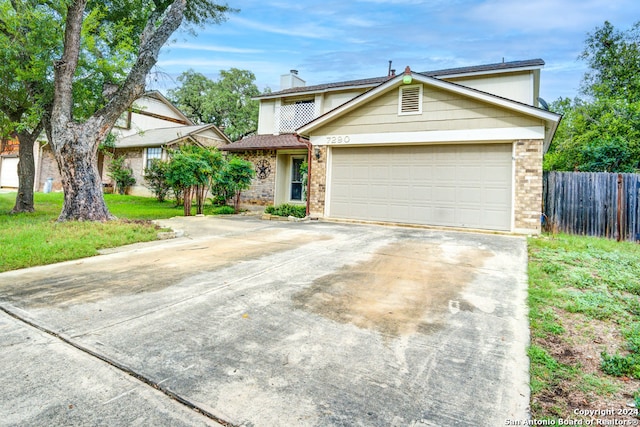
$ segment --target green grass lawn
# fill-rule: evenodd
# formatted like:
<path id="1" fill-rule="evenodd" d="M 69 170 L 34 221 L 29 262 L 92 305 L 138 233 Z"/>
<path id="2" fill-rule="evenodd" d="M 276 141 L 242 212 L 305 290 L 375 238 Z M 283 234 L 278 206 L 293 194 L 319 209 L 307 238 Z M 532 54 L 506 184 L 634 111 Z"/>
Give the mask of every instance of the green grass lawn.
<path id="1" fill-rule="evenodd" d="M 0 197 L 0 272 L 22 268 L 58 262 L 96 255 L 99 249 L 114 247 L 157 239 L 158 228 L 148 220 L 167 218 L 183 215 L 182 207 L 175 207 L 172 201 L 161 203 L 151 198 L 105 194 L 105 200 L 112 214 L 120 219 L 104 223 L 94 222 L 72 222 L 58 223 L 56 220 L 62 208 L 63 198 L 62 193 L 35 193 L 35 213 L 9 215 L 15 201 L 15 193 L 2 193 Z M 219 212 L 219 208 L 207 206 L 204 214 L 214 214 Z"/>
<path id="2" fill-rule="evenodd" d="M 574 409 L 595 409 L 620 408 L 628 410 L 634 403 L 640 408 L 640 294 L 640 245 L 628 242 L 617 242 L 606 239 L 561 234 L 529 238 L 529 297 L 531 340 L 529 355 L 531 362 L 531 404 L 532 416 L 537 419 L 574 418 Z M 615 416 L 619 419 L 634 419 L 628 416 Z"/>

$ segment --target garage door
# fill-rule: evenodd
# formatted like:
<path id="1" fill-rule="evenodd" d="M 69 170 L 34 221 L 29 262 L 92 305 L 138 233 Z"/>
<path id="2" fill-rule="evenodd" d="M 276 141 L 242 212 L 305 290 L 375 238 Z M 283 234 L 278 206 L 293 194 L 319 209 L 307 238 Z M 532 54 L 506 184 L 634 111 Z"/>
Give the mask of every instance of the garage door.
<path id="1" fill-rule="evenodd" d="M 0 187 L 18 187 L 18 176 L 17 167 L 19 158 L 15 157 L 2 157 L 0 160 Z"/>
<path id="2" fill-rule="evenodd" d="M 333 147 L 331 154 L 331 168 L 328 215 L 337 218 L 344 218 L 498 230 L 511 230 L 511 213 L 512 151 L 511 144 L 471 144 L 463 145 L 373 147 Z"/>

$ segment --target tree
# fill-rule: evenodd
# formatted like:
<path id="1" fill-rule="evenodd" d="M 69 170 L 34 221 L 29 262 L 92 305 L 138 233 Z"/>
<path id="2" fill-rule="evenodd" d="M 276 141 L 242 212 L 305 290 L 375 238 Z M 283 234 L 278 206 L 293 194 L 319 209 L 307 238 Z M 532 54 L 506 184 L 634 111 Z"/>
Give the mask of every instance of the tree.
<path id="1" fill-rule="evenodd" d="M 581 91 L 585 98 L 567 99 L 559 99 L 550 105 L 552 110 L 564 115 L 544 162 L 544 170 L 631 172 L 640 169 L 640 23 L 635 24 L 631 30 L 624 32 L 616 30 L 608 21 L 587 37 L 584 50 L 580 58 L 588 63 L 589 70 L 584 77 Z"/>
<path id="2" fill-rule="evenodd" d="M 166 178 L 169 166 L 169 162 L 158 159 L 152 159 L 149 167 L 144 169 L 144 178 L 147 183 L 147 187 L 153 192 L 159 202 L 164 202 L 164 201 L 171 190 L 171 185 L 168 183 Z"/>
<path id="3" fill-rule="evenodd" d="M 52 55 L 59 51 L 61 19 L 55 12 L 56 2 L 51 1 L 51 6 L 31 7 L 27 1 L 0 1 L 0 82 L 0 108 L 5 126 L 17 136 L 20 144 L 18 169 L 19 183 L 15 204 L 11 213 L 34 211 L 33 194 L 35 171 L 35 165 L 33 153 L 36 140 L 43 130 L 47 121 L 52 99 L 52 88 L 50 76 L 52 72 Z"/>
<path id="4" fill-rule="evenodd" d="M 223 165 L 223 160 L 221 155 L 217 149 L 213 148 L 206 148 L 198 146 L 184 146 L 172 153 L 168 166 L 166 174 L 167 183 L 175 189 L 181 191 L 183 198 L 184 216 L 190 216 L 193 197 L 196 196 L 197 206 L 197 214 L 202 214 L 204 204 L 205 196 L 211 187 L 214 177 L 218 174 L 220 169 Z"/>
<path id="5" fill-rule="evenodd" d="M 212 123 L 221 128 L 231 140 L 238 140 L 257 131 L 258 111 L 259 106 L 258 101 L 251 99 L 260 93 L 255 83 L 255 76 L 251 71 L 232 68 L 227 71 L 221 70 L 219 81 L 212 81 L 205 76 L 192 70 L 188 70 L 178 77 L 181 86 L 168 92 L 169 97 L 189 118 L 198 123 Z"/>
<path id="6" fill-rule="evenodd" d="M 122 155 L 113 158 L 110 163 L 108 176 L 115 180 L 117 192 L 122 195 L 126 194 L 127 189 L 136 182 L 131 167 L 125 163 L 126 159 L 126 155 Z"/>
<path id="7" fill-rule="evenodd" d="M 192 24 L 201 25 L 207 22 L 220 22 L 230 10 L 226 5 L 220 5 L 208 0 L 138 0 L 134 2 L 120 1 L 75 0 L 65 3 L 60 12 L 64 19 L 62 56 L 53 63 L 54 79 L 50 126 L 51 146 L 60 170 L 64 195 L 63 208 L 58 220 L 107 220 L 113 218 L 105 204 L 97 164 L 97 150 L 119 116 L 133 101 L 144 93 L 146 76 L 155 64 L 161 48 L 182 23 L 183 19 Z M 84 62 L 100 64 L 106 68 L 116 53 L 122 54 L 125 63 L 129 58 L 132 64 L 124 74 L 113 70 L 113 81 L 97 80 L 82 73 Z M 96 96 L 109 83 L 117 85 L 117 89 L 103 97 Z M 39 6 L 29 3 L 34 9 Z"/>
<path id="8" fill-rule="evenodd" d="M 204 75 L 191 69 L 182 73 L 177 79 L 182 85 L 177 89 L 170 89 L 168 92 L 168 98 L 188 117 L 194 122 L 198 124 L 204 124 L 213 123 L 214 118 L 209 115 L 205 105 L 210 92 L 214 89 L 215 83 Z"/>
<path id="9" fill-rule="evenodd" d="M 230 156 L 217 178 L 217 182 L 225 188 L 225 193 L 228 194 L 227 198 L 233 198 L 234 208 L 236 214 L 239 210 L 239 203 L 242 190 L 248 189 L 251 185 L 253 179 L 255 175 L 255 171 L 252 163 L 248 161 L 235 156 Z"/>
<path id="10" fill-rule="evenodd" d="M 579 59 L 586 61 L 590 69 L 584 76 L 582 89 L 585 94 L 595 99 L 608 98 L 625 99 L 630 102 L 640 102 L 640 22 L 636 23 L 630 30 L 623 32 L 615 29 L 611 23 L 606 20 L 602 27 L 597 27 L 593 33 L 589 34 L 585 42 L 585 48 Z"/>

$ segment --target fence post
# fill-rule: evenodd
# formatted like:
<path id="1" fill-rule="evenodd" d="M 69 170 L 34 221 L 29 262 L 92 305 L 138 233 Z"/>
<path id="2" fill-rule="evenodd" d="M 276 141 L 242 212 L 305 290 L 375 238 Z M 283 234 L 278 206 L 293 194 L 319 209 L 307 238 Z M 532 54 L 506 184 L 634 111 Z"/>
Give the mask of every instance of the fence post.
<path id="1" fill-rule="evenodd" d="M 622 206 L 623 184 L 623 178 L 622 174 L 618 174 L 617 179 L 617 224 L 616 228 L 617 234 L 616 239 L 618 242 L 622 240 Z"/>

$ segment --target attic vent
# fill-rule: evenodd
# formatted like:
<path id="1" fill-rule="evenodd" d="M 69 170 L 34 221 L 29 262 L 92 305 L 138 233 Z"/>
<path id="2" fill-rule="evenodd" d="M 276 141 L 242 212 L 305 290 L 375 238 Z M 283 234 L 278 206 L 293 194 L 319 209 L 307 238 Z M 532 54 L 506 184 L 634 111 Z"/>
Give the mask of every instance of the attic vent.
<path id="1" fill-rule="evenodd" d="M 410 86 L 404 86 L 400 87 L 399 100 L 399 115 L 408 114 L 422 114 L 422 85 L 412 85 Z"/>

